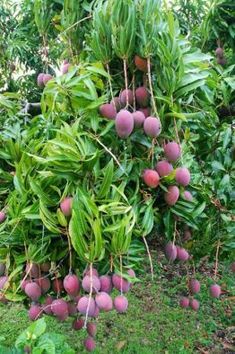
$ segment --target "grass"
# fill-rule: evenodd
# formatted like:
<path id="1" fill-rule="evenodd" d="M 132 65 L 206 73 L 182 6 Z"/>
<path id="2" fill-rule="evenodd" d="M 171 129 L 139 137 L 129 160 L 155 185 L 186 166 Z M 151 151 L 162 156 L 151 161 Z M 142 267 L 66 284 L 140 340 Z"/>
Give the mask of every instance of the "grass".
<path id="1" fill-rule="evenodd" d="M 211 353 L 235 353 L 235 347 L 232 338 L 234 331 L 235 314 L 234 309 L 234 274 L 228 271 L 227 265 L 220 265 L 220 283 L 224 292 L 220 299 L 211 299 L 208 295 L 208 284 L 210 284 L 210 268 L 206 267 L 202 272 L 197 274 L 197 279 L 201 280 L 201 292 L 195 296 L 200 302 L 200 309 L 197 313 L 188 309 L 182 309 L 178 306 L 179 296 L 187 294 L 186 284 L 187 280 L 186 271 L 184 267 L 177 265 L 171 266 L 163 262 L 157 267 L 153 283 L 148 272 L 140 276 L 141 282 L 134 285 L 128 296 L 129 306 L 127 314 L 118 315 L 114 311 L 102 314 L 98 320 L 98 331 L 96 340 L 97 346 L 95 353 L 155 354 L 160 353 L 168 354 Z M 29 324 L 26 308 L 21 304 L 0 305 L 0 342 L 7 346 L 12 346 L 18 336 Z M 83 331 L 76 332 L 71 329 L 72 318 L 62 323 L 57 322 L 54 318 L 46 316 L 48 331 L 64 334 L 69 344 L 79 353 L 85 353 L 82 342 L 86 335 Z"/>

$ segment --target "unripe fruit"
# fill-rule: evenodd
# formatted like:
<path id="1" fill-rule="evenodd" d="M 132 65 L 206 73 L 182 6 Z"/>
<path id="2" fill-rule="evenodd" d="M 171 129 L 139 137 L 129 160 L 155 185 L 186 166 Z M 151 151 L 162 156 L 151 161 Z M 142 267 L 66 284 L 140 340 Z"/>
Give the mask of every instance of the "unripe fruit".
<path id="1" fill-rule="evenodd" d="M 122 295 L 118 295 L 120 296 L 115 297 L 114 302 L 114 306 L 116 310 L 118 313 L 122 313 L 126 312 L 126 311 L 128 307 L 128 301 L 126 297 Z"/>
<path id="2" fill-rule="evenodd" d="M 165 254 L 166 258 L 170 261 L 174 261 L 176 259 L 177 255 L 177 248 L 172 242 L 168 242 L 165 247 Z"/>
<path id="3" fill-rule="evenodd" d="M 63 214 L 68 217 L 71 216 L 72 212 L 72 206 L 73 198 L 71 197 L 67 197 L 63 199 L 63 200 L 60 204 L 60 208 Z"/>
<path id="4" fill-rule="evenodd" d="M 198 310 L 200 306 L 200 305 L 199 301 L 195 300 L 197 299 L 192 299 L 190 302 L 190 306 L 194 311 L 198 311 Z"/>
<path id="5" fill-rule="evenodd" d="M 180 261 L 187 261 L 189 259 L 189 255 L 187 251 L 183 248 L 177 246 L 177 259 Z"/>
<path id="6" fill-rule="evenodd" d="M 25 292 L 27 296 L 31 298 L 33 301 L 37 301 L 41 295 L 42 294 L 41 289 L 38 284 L 34 282 L 29 282 L 31 283 L 26 284 L 25 288 Z"/>
<path id="7" fill-rule="evenodd" d="M 104 275 L 99 278 L 100 280 L 101 285 L 100 290 L 100 291 L 104 292 L 109 293 L 112 291 L 112 284 L 111 277 L 107 275 Z"/>
<path id="8" fill-rule="evenodd" d="M 181 149 L 179 145 L 175 141 L 167 143 L 164 147 L 164 153 L 168 161 L 173 162 L 175 162 L 181 155 Z"/>
<path id="9" fill-rule="evenodd" d="M 37 83 L 38 87 L 42 87 L 40 88 L 44 87 L 44 84 L 43 79 L 45 74 L 44 73 L 40 73 L 37 77 Z"/>
<path id="10" fill-rule="evenodd" d="M 77 309 L 81 314 L 86 315 L 86 312 L 88 308 L 88 303 L 89 305 L 88 315 L 91 316 L 89 317 L 94 316 L 96 306 L 95 301 L 93 298 L 90 298 L 90 304 L 89 301 L 89 296 L 84 296 L 78 301 L 77 308 Z"/>
<path id="11" fill-rule="evenodd" d="M 95 323 L 89 322 L 87 324 L 87 330 L 88 334 L 92 337 L 96 337 L 95 336 L 97 332 L 97 327 Z"/>
<path id="12" fill-rule="evenodd" d="M 150 169 L 146 169 L 145 171 L 144 169 L 143 175 L 142 177 L 144 182 L 148 187 L 153 188 L 157 188 L 158 184 L 159 186 L 160 178 L 158 174 L 155 170 Z"/>
<path id="13" fill-rule="evenodd" d="M 149 107 L 145 108 L 139 108 L 138 111 L 141 111 L 145 116 L 145 118 L 149 117 L 151 114 L 151 108 Z"/>
<path id="14" fill-rule="evenodd" d="M 84 340 L 84 345 L 86 349 L 86 350 L 90 352 L 94 350 L 96 346 L 94 339 L 91 337 L 89 337 Z"/>
<path id="15" fill-rule="evenodd" d="M 141 107 L 143 108 L 148 106 L 149 100 L 149 94 L 146 88 L 147 87 L 142 86 L 142 87 L 137 88 L 135 92 L 136 100 L 137 104 Z"/>
<path id="16" fill-rule="evenodd" d="M 196 294 L 196 293 L 200 292 L 200 283 L 199 281 L 195 279 L 191 279 L 189 283 L 189 288 L 191 292 L 192 293 Z"/>
<path id="17" fill-rule="evenodd" d="M 134 270 L 130 268 L 130 270 L 129 268 L 127 272 L 128 274 L 131 278 L 135 278 L 136 276 L 136 275 Z"/>
<path id="18" fill-rule="evenodd" d="M 50 81 L 52 79 L 53 79 L 52 75 L 48 74 L 44 74 L 43 78 L 43 82 L 45 86 L 49 80 Z"/>
<path id="19" fill-rule="evenodd" d="M 59 293 L 63 291 L 64 290 L 63 285 L 63 283 L 61 279 L 56 278 L 56 280 L 55 278 L 52 282 L 52 288 L 55 293 Z"/>
<path id="20" fill-rule="evenodd" d="M 63 75 L 67 73 L 68 73 L 70 65 L 69 63 L 64 63 L 61 68 L 61 71 Z"/>
<path id="21" fill-rule="evenodd" d="M 210 286 L 210 293 L 211 297 L 215 298 L 219 298 L 221 294 L 221 288 L 218 284 L 214 284 Z"/>
<path id="22" fill-rule="evenodd" d="M 31 305 L 30 309 L 29 309 L 28 313 L 30 320 L 33 320 L 31 321 L 37 320 L 40 316 L 42 312 L 41 306 L 34 304 L 36 305 Z"/>
<path id="23" fill-rule="evenodd" d="M 7 304 L 8 301 L 3 293 L 0 292 L 0 303 Z"/>
<path id="24" fill-rule="evenodd" d="M 224 58 L 219 58 L 218 56 L 217 61 L 217 63 L 222 66 L 226 65 L 226 61 L 227 63 L 226 58 L 222 57 Z"/>
<path id="25" fill-rule="evenodd" d="M 130 288 L 130 284 L 127 280 L 120 276 L 116 274 L 113 274 L 112 279 L 112 281 L 114 288 L 120 291 L 122 290 L 124 293 L 128 292 Z"/>
<path id="26" fill-rule="evenodd" d="M 167 161 L 163 160 L 164 161 L 160 161 L 156 164 L 155 168 L 158 173 L 160 177 L 168 176 L 173 170 L 173 166 Z"/>
<path id="27" fill-rule="evenodd" d="M 14 72 L 16 68 L 16 66 L 13 62 L 11 63 L 10 63 L 9 67 L 12 73 L 13 72 Z"/>
<path id="28" fill-rule="evenodd" d="M 159 119 L 155 117 L 149 116 L 151 117 L 147 117 L 144 122 L 144 130 L 147 136 L 154 138 L 158 136 L 161 132 L 161 123 Z"/>
<path id="29" fill-rule="evenodd" d="M 141 127 L 143 124 L 145 120 L 145 116 L 144 113 L 138 110 L 138 111 L 133 112 L 132 115 L 134 119 L 134 126 L 137 128 Z"/>
<path id="30" fill-rule="evenodd" d="M 94 313 L 89 317 L 97 318 L 99 315 L 100 311 L 97 305 L 95 306 L 95 310 Z"/>
<path id="31" fill-rule="evenodd" d="M 30 277 L 37 278 L 39 277 L 39 268 L 38 264 L 32 263 L 30 263 L 26 265 L 26 273 L 30 274 L 32 276 Z"/>
<path id="32" fill-rule="evenodd" d="M 127 138 L 132 132 L 134 128 L 134 119 L 132 114 L 126 110 L 121 110 L 117 115 L 116 117 L 115 124 L 117 135 L 121 138 Z"/>
<path id="33" fill-rule="evenodd" d="M 22 280 L 21 283 L 20 287 L 21 285 L 21 290 L 24 291 L 25 290 L 25 286 L 29 283 L 32 282 L 28 279 L 24 280 Z"/>
<path id="34" fill-rule="evenodd" d="M 96 305 L 98 306 L 100 310 L 108 311 L 112 310 L 113 306 L 112 297 L 111 299 L 110 295 L 105 292 L 101 292 L 97 294 L 95 298 Z"/>
<path id="35" fill-rule="evenodd" d="M 67 301 L 68 311 L 69 316 L 72 316 L 76 314 L 77 313 L 77 309 L 76 305 L 73 301 L 69 301 L 68 303 Z"/>
<path id="36" fill-rule="evenodd" d="M 224 52 L 223 48 L 219 47 L 217 49 L 216 47 L 215 54 L 216 56 L 222 58 L 224 56 Z"/>
<path id="37" fill-rule="evenodd" d="M 6 266 L 5 268 L 5 264 L 1 263 L 0 264 L 0 276 L 3 276 L 5 272 Z"/>
<path id="38" fill-rule="evenodd" d="M 84 324 L 84 320 L 80 318 L 81 319 L 75 319 L 73 322 L 72 326 L 74 330 L 81 330 L 83 328 Z"/>
<path id="39" fill-rule="evenodd" d="M 48 314 L 52 314 L 51 303 L 52 305 L 53 299 L 51 296 L 47 296 L 43 305 L 43 310 L 46 314 L 50 315 Z"/>
<path id="40" fill-rule="evenodd" d="M 187 186 L 189 184 L 190 180 L 191 176 L 190 178 L 190 173 L 188 169 L 184 167 L 181 167 L 176 169 L 176 173 L 175 178 L 177 182 L 178 183 L 183 186 Z"/>
<path id="41" fill-rule="evenodd" d="M 4 222 L 6 218 L 6 213 L 2 211 L 0 211 L 0 224 Z"/>
<path id="42" fill-rule="evenodd" d="M 77 276 L 73 274 L 73 275 L 68 274 L 64 279 L 63 284 L 65 290 L 68 294 L 69 295 L 76 296 L 78 293 L 80 289 L 80 286 L 79 281 Z"/>
<path id="43" fill-rule="evenodd" d="M 182 297 L 180 300 L 180 306 L 183 308 L 188 308 L 189 306 L 189 299 L 186 297 Z"/>
<path id="44" fill-rule="evenodd" d="M 121 105 L 123 106 L 121 107 L 125 107 L 127 104 L 127 96 L 128 98 L 128 104 L 131 105 L 133 104 L 133 94 L 132 90 L 128 89 L 126 91 L 126 89 L 121 92 L 119 97 Z"/>
<path id="45" fill-rule="evenodd" d="M 121 104 L 119 97 L 114 97 L 113 100 L 111 100 L 110 104 L 112 104 L 117 113 L 118 112 L 121 110 L 122 107 Z"/>
<path id="46" fill-rule="evenodd" d="M 183 236 L 183 241 L 185 242 L 189 240 L 190 238 L 191 240 L 191 232 L 189 230 L 185 230 Z"/>
<path id="47" fill-rule="evenodd" d="M 35 280 L 36 282 L 40 287 L 42 291 L 42 294 L 44 294 L 48 292 L 51 286 L 50 280 L 47 278 L 39 278 Z"/>
<path id="48" fill-rule="evenodd" d="M 170 186 L 169 185 L 168 190 L 164 195 L 164 198 L 167 204 L 171 206 L 175 205 L 178 200 L 180 194 L 179 189 L 177 186 Z"/>
<path id="49" fill-rule="evenodd" d="M 90 291 L 91 281 L 92 283 L 92 288 L 94 292 L 98 292 L 99 291 L 101 286 L 99 278 L 95 276 L 89 277 L 91 276 L 87 275 L 83 278 L 82 282 L 82 286 L 85 292 L 90 292 Z"/>
<path id="50" fill-rule="evenodd" d="M 188 191 L 184 191 L 183 195 L 184 199 L 191 202 L 193 199 L 193 198 L 192 194 Z"/>
<path id="51" fill-rule="evenodd" d="M 132 269 L 128 269 L 127 274 L 128 272 L 128 275 L 132 278 L 136 278 L 136 275 L 134 270 Z M 130 287 L 134 286 L 132 285 L 134 284 L 130 282 Z"/>
<path id="52" fill-rule="evenodd" d="M 84 276 L 87 275 L 91 275 L 92 273 L 92 276 L 100 277 L 99 276 L 97 269 L 96 270 L 93 266 L 92 269 L 92 270 L 89 268 L 91 267 L 87 268 L 84 272 Z"/>
<path id="53" fill-rule="evenodd" d="M 68 317 L 68 306 L 66 302 L 62 299 L 57 299 L 53 301 L 51 305 L 51 309 L 54 315 L 55 315 L 60 319 L 62 320 Z"/>
<path id="54" fill-rule="evenodd" d="M 105 103 L 107 104 L 104 104 L 99 107 L 99 111 L 102 116 L 106 118 L 114 120 L 116 116 L 117 112 L 113 104 L 109 103 Z"/>
<path id="55" fill-rule="evenodd" d="M 49 271 L 51 267 L 51 266 L 50 262 L 47 262 L 43 263 L 39 265 L 40 267 L 40 269 L 41 271 L 46 273 L 49 272 Z"/>
<path id="56" fill-rule="evenodd" d="M 135 65 L 137 69 L 143 72 L 147 72 L 148 70 L 147 64 L 147 60 L 137 55 L 135 55 L 134 62 L 135 60 Z"/>
<path id="57" fill-rule="evenodd" d="M 1 276 L 0 279 L 0 290 L 4 289 L 4 288 L 8 281 L 8 277 L 6 276 Z"/>
<path id="58" fill-rule="evenodd" d="M 75 296 L 69 295 L 70 299 L 74 302 L 76 303 L 80 300 L 81 296 L 82 295 L 77 295 Z"/>

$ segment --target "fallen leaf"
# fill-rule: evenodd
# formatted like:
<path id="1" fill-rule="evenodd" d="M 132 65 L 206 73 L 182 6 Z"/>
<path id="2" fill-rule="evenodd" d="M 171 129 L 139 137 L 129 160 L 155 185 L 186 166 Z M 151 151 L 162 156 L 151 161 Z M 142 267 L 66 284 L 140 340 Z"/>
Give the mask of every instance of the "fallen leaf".
<path id="1" fill-rule="evenodd" d="M 126 343 L 125 339 L 124 341 L 119 341 L 116 345 L 116 349 L 120 351 L 126 344 Z"/>

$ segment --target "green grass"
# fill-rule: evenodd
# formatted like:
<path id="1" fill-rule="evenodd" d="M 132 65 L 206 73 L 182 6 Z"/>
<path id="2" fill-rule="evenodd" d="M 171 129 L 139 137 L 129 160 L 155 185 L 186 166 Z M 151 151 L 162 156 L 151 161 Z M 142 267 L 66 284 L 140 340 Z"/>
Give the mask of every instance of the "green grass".
<path id="1" fill-rule="evenodd" d="M 203 348 L 210 353 L 222 353 L 223 340 L 215 334 L 220 330 L 229 338 L 229 331 L 234 323 L 235 315 L 233 308 L 234 300 L 230 299 L 234 294 L 234 276 L 225 267 L 221 266 L 220 271 L 222 276 L 219 282 L 225 292 L 219 300 L 213 300 L 208 295 L 209 274 L 207 269 L 204 274 L 198 274 L 197 278 L 202 281 L 201 291 L 196 297 L 200 302 L 200 310 L 196 312 L 181 309 L 178 305 L 179 296 L 186 294 L 186 270 L 179 266 L 168 266 L 164 263 L 161 268 L 157 268 L 153 283 L 148 273 L 140 277 L 142 282 L 135 284 L 128 296 L 129 308 L 126 314 L 119 315 L 114 312 L 102 314 L 98 320 L 97 347 L 95 353 L 107 353 L 150 354 L 163 353 L 176 354 L 181 353 L 185 354 L 201 352 L 198 349 Z M 11 347 L 17 337 L 29 324 L 26 308 L 21 304 L 0 305 L 0 333 L 1 343 Z M 51 332 L 63 333 L 66 337 L 69 344 L 79 353 L 84 353 L 82 341 L 87 335 L 82 331 L 76 332 L 71 329 L 72 318 L 63 323 L 58 322 L 53 318 L 46 315 L 47 329 Z"/>

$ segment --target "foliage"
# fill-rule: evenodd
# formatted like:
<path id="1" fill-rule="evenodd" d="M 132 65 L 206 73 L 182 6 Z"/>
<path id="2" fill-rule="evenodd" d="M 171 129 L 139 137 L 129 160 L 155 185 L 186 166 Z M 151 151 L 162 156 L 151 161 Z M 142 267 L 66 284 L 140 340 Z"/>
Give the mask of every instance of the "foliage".
<path id="1" fill-rule="evenodd" d="M 231 65 L 235 62 L 234 54 L 235 36 L 235 31 L 234 14 L 235 8 L 233 0 L 216 0 L 204 1 L 206 0 L 194 1 L 176 0 L 171 2 L 171 6 L 172 10 L 179 20 L 180 27 L 184 34 L 187 34 L 196 46 L 200 46 L 203 51 L 211 51 L 214 53 L 216 47 L 222 47 L 225 49 L 227 62 Z"/>
<path id="2" fill-rule="evenodd" d="M 23 267 L 26 261 L 41 263 L 46 260 L 60 264 L 60 275 L 65 275 L 68 267 L 68 236 L 73 244 L 73 269 L 82 269 L 89 263 L 98 263 L 101 269 L 108 271 L 114 265 L 118 272 L 123 264 L 141 268 L 140 260 L 143 247 L 139 242 L 143 236 L 161 234 L 167 240 L 173 240 L 176 234 L 182 245 L 184 226 L 191 228 L 194 236 L 187 246 L 195 257 L 207 254 L 214 256 L 219 239 L 225 257 L 235 248 L 232 233 L 233 172 L 231 115 L 221 126 L 219 108 L 229 105 L 234 95 L 233 65 L 225 70 L 212 61 L 212 55 L 203 53 L 181 34 L 180 23 L 169 10 L 162 7 L 159 1 L 142 1 L 130 2 L 112 0 L 99 4 L 95 3 L 59 1 L 50 2 L 39 0 L 27 12 L 31 20 L 27 25 L 33 30 L 37 24 L 38 30 L 31 55 L 35 57 L 41 53 L 35 42 L 39 40 L 44 53 L 40 58 L 45 68 L 54 74 L 42 92 L 41 101 L 42 114 L 32 117 L 23 110 L 20 95 L 5 93 L 0 96 L 1 118 L 3 124 L 0 142 L 0 163 L 2 183 L 0 188 L 1 208 L 7 212 L 7 219 L 0 227 L 0 260 L 7 264 L 11 280 L 11 289 L 7 296 L 16 301 L 20 299 L 18 285 Z M 163 128 L 157 143 L 137 130 L 125 141 L 118 138 L 113 121 L 102 118 L 98 110 L 100 105 L 112 98 L 112 93 L 122 90 L 125 76 L 125 87 L 141 86 L 146 78 L 132 65 L 135 53 L 151 59 L 151 71 L 148 76 L 153 87 L 153 97 Z M 182 199 L 183 187 L 179 202 L 173 207 L 166 206 L 163 196 L 166 188 L 174 182 L 174 173 L 163 179 L 155 192 L 143 185 L 141 177 L 144 168 L 153 168 L 163 153 L 163 143 L 173 140 L 180 141 L 182 148 L 182 157 L 174 167 L 181 165 L 191 169 L 192 175 L 191 189 L 195 200 L 191 203 Z M 59 204 L 67 196 L 74 196 L 72 217 L 69 221 L 60 213 Z M 69 58 L 70 68 L 64 76 L 56 69 L 61 58 Z M 8 56 L 28 65 L 28 55 L 17 54 Z M 151 21 L 146 21 L 150 13 L 154 14 Z M 31 63 L 37 73 L 40 67 Z M 203 239 L 201 224 L 205 226 Z M 28 28 L 22 25 L 22 33 Z M 19 30 L 16 35 L 24 36 Z M 54 50 L 58 42 L 58 52 Z M 92 22 L 90 14 L 94 12 Z"/>
<path id="3" fill-rule="evenodd" d="M 15 349 L 9 350 L 9 354 L 12 353 L 25 353 L 26 351 L 31 352 L 37 354 L 49 354 L 58 353 L 73 354 L 76 352 L 65 342 L 65 338 L 63 335 L 55 333 L 46 333 L 47 327 L 47 323 L 46 325 L 45 319 L 40 319 L 30 325 L 27 329 L 22 332 L 16 340 L 15 345 Z M 3 348 L 0 350 L 5 350 L 7 353 L 7 348 Z"/>

